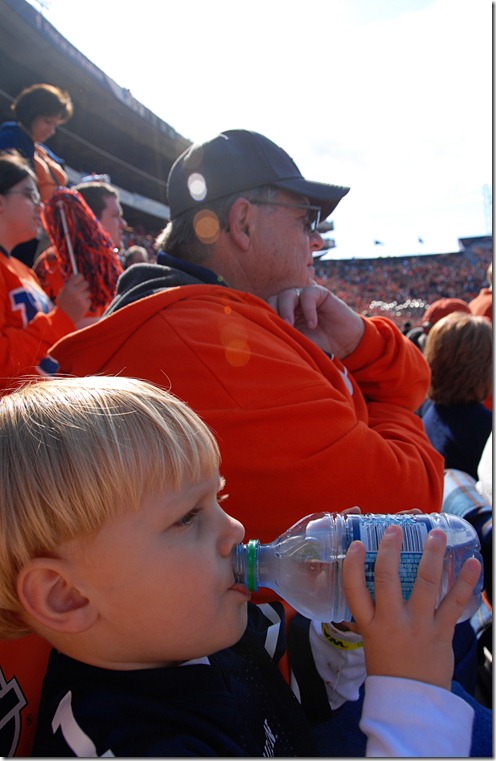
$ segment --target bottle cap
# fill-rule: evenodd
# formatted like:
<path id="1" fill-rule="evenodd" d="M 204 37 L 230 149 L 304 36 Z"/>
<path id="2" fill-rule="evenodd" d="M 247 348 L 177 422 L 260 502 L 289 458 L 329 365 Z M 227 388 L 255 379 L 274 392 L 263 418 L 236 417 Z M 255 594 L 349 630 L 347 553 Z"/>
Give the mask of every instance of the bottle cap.
<path id="1" fill-rule="evenodd" d="M 256 564 L 259 541 L 257 540 L 249 540 L 247 546 L 247 584 L 249 591 L 253 592 L 258 590 L 258 582 L 256 570 Z"/>

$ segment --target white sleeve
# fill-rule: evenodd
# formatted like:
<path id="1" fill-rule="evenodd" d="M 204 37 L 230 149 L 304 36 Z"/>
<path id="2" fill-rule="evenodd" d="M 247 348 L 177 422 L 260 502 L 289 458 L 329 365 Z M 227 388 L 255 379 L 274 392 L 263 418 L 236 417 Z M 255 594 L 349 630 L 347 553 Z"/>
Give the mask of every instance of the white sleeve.
<path id="1" fill-rule="evenodd" d="M 493 442 L 492 431 L 487 440 L 480 460 L 477 469 L 479 477 L 479 480 L 476 485 L 477 490 L 488 504 L 493 505 L 492 475 L 493 471 Z"/>
<path id="2" fill-rule="evenodd" d="M 469 757 L 470 752 L 474 712 L 472 707 L 461 698 L 446 690 L 423 682 L 393 677 L 369 676 L 365 683 L 365 696 L 360 727 L 367 737 L 367 757 Z"/>
<path id="3" fill-rule="evenodd" d="M 361 636 L 348 631 L 337 630 L 331 623 L 323 624 L 312 620 L 310 627 L 309 636 L 310 644 L 316 668 L 325 685 L 328 700 L 333 711 L 348 701 L 356 701 L 359 696 L 359 690 L 366 677 L 365 660 L 362 640 Z"/>

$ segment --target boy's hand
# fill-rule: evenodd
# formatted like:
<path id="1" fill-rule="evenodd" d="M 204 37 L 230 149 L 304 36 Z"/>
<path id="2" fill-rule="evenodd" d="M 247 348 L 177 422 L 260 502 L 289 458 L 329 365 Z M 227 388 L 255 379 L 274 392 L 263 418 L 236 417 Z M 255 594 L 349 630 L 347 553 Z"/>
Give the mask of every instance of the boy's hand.
<path id="1" fill-rule="evenodd" d="M 454 664 L 452 645 L 454 627 L 472 593 L 481 572 L 480 562 L 473 558 L 466 561 L 453 587 L 436 610 L 435 605 L 440 585 L 446 541 L 446 534 L 440 529 L 433 529 L 428 535 L 413 591 L 408 602 L 403 599 L 398 571 L 403 532 L 399 526 L 393 525 L 386 529 L 376 559 L 374 580 L 375 604 L 365 585 L 364 569 L 365 547 L 359 540 L 351 544 L 344 561 L 344 590 L 351 612 L 362 634 L 368 675 L 376 675 L 408 678 L 450 689 Z"/>
<path id="2" fill-rule="evenodd" d="M 360 630 L 358 625 L 355 620 L 355 622 L 332 622 L 333 626 L 342 631 L 350 631 L 359 634 Z M 360 508 L 355 506 L 341 511 L 341 514 L 344 515 L 351 513 L 361 513 Z M 400 511 L 396 514 L 421 514 L 421 510 L 416 508 L 412 508 L 414 509 Z"/>

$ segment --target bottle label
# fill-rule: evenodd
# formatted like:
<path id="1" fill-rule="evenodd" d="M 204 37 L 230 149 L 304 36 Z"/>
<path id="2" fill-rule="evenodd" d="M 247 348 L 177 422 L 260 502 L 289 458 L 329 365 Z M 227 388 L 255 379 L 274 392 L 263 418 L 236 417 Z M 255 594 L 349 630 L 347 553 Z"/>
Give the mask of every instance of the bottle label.
<path id="1" fill-rule="evenodd" d="M 422 556 L 422 552 L 402 552 L 399 571 L 403 598 L 407 601 L 412 591 L 416 577 L 420 560 Z M 369 591 L 374 599 L 374 583 L 375 565 L 377 552 L 367 552 L 365 562 L 365 578 L 367 587 Z"/>
<path id="2" fill-rule="evenodd" d="M 401 523 L 403 534 L 403 539 L 399 572 L 403 596 L 406 601 L 412 592 L 423 551 L 424 544 L 430 527 L 423 521 L 412 523 Z M 365 568 L 365 576 L 367 587 L 374 598 L 374 576 L 377 551 L 386 527 L 391 521 L 382 523 L 376 520 L 370 522 L 364 521 L 360 526 L 360 534 L 359 538 L 364 544 L 366 549 Z"/>
<path id="3" fill-rule="evenodd" d="M 419 552 L 422 554 L 426 538 L 431 526 L 427 526 L 426 522 L 422 521 L 412 522 L 397 522 L 402 528 L 403 533 L 402 552 Z M 385 522 L 372 519 L 373 520 L 365 520 L 358 525 L 359 529 L 359 535 L 354 537 L 360 539 L 365 546 L 366 550 L 377 552 L 381 540 L 388 525 L 394 521 L 389 520 Z"/>

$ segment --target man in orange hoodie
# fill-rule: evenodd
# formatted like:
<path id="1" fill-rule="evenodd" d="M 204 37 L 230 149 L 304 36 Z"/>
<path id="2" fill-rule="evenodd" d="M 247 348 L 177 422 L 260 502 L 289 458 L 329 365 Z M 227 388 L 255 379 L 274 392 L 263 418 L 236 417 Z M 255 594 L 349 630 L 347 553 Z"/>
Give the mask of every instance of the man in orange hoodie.
<path id="1" fill-rule="evenodd" d="M 431 446 L 415 411 L 425 398 L 431 373 L 417 349 L 388 319 L 361 317 L 325 288 L 313 283 L 312 254 L 323 245 L 317 229 L 319 217 L 328 217 L 349 188 L 306 181 L 288 153 L 262 135 L 244 130 L 230 130 L 202 145 L 195 144 L 179 157 L 170 172 L 168 188 L 171 221 L 159 238 L 168 253 L 159 252 L 158 265 L 139 264 L 122 274 L 115 300 L 99 323 L 55 344 L 50 353 L 65 374 L 122 374 L 156 381 L 190 404 L 212 428 L 221 446 L 223 474 L 227 481 L 230 511 L 245 524 L 247 535 L 268 542 L 306 514 L 317 511 L 338 511 L 357 504 L 363 511 L 391 513 L 416 507 L 425 512 L 440 510 L 443 484 L 443 460 Z"/>

